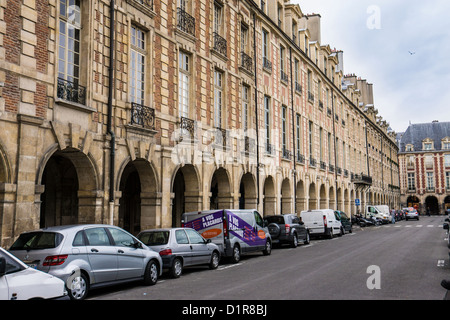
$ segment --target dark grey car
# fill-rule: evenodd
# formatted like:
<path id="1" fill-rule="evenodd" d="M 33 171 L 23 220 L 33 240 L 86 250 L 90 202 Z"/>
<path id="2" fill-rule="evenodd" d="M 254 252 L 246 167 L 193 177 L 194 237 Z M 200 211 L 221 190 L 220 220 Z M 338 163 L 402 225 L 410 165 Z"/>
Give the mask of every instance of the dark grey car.
<path id="1" fill-rule="evenodd" d="M 219 266 L 220 254 L 219 247 L 210 240 L 206 240 L 195 230 L 191 228 L 167 228 L 165 229 L 152 229 L 143 231 L 138 234 L 138 239 L 155 251 L 159 253 L 162 258 L 164 269 L 169 269 L 170 274 L 176 279 L 180 276 L 184 267 L 198 265 L 209 265 L 210 269 L 215 269 Z"/>
<path id="2" fill-rule="evenodd" d="M 281 215 L 266 216 L 264 219 L 268 226 L 269 232 L 272 238 L 272 244 L 290 244 L 294 248 L 298 246 L 299 241 L 301 241 L 305 244 L 309 244 L 310 240 L 310 236 L 308 231 L 306 227 L 299 217 L 293 214 L 285 214 Z"/>

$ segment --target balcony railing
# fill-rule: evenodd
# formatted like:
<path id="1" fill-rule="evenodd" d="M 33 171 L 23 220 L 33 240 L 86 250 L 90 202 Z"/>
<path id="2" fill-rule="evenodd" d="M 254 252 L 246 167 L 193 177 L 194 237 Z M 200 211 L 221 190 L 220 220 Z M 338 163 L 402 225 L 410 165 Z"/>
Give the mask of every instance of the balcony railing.
<path id="1" fill-rule="evenodd" d="M 275 149 L 274 145 L 266 143 L 265 146 L 265 150 L 266 154 L 270 155 L 274 155 L 275 153 Z"/>
<path id="2" fill-rule="evenodd" d="M 367 185 L 372 185 L 372 177 L 362 174 L 355 174 L 352 180 L 352 182 L 356 184 Z"/>
<path id="3" fill-rule="evenodd" d="M 310 102 L 314 102 L 314 94 L 312 92 L 308 91 L 308 99 Z"/>
<path id="4" fill-rule="evenodd" d="M 281 69 L 280 74 L 281 80 L 285 82 L 288 82 L 288 75 L 282 70 Z"/>
<path id="5" fill-rule="evenodd" d="M 324 101 L 319 100 L 319 107 L 322 111 L 324 106 L 323 102 Z"/>
<path id="6" fill-rule="evenodd" d="M 195 18 L 188 14 L 185 10 L 181 8 L 177 8 L 177 18 L 178 16 L 177 26 L 180 30 L 189 34 L 193 36 L 195 36 Z"/>
<path id="7" fill-rule="evenodd" d="M 271 61 L 266 58 L 268 57 L 263 57 L 263 68 L 271 72 L 272 70 L 272 65 Z"/>
<path id="8" fill-rule="evenodd" d="M 302 93 L 302 86 L 297 82 L 295 82 L 295 89 L 298 93 Z"/>
<path id="9" fill-rule="evenodd" d="M 251 57 L 245 53 L 243 52 L 241 52 L 241 67 L 247 71 L 251 73 L 253 72 L 253 62 Z"/>
<path id="10" fill-rule="evenodd" d="M 303 155 L 299 152 L 297 152 L 297 154 L 296 161 L 302 164 L 305 164 L 305 159 L 304 155 Z"/>
<path id="11" fill-rule="evenodd" d="M 310 157 L 309 162 L 310 166 L 312 167 L 316 167 L 317 165 L 316 160 L 312 157 Z"/>
<path id="12" fill-rule="evenodd" d="M 78 103 L 84 105 L 86 104 L 86 88 L 76 83 L 60 78 L 58 78 L 57 85 L 57 97 L 64 100 L 71 102 Z"/>
<path id="13" fill-rule="evenodd" d="M 216 32 L 213 33 L 214 40 L 213 49 L 221 54 L 226 57 L 227 55 L 227 41 L 220 35 Z"/>
<path id="14" fill-rule="evenodd" d="M 215 145 L 219 146 L 223 146 L 223 148 L 226 148 L 227 144 L 227 138 L 228 134 L 226 129 L 223 129 L 219 127 L 216 127 L 215 136 Z"/>
<path id="15" fill-rule="evenodd" d="M 244 149 L 247 154 L 255 154 L 256 146 L 256 140 L 247 136 L 245 136 L 244 139 Z"/>
<path id="16" fill-rule="evenodd" d="M 154 130 L 155 128 L 155 110 L 152 108 L 136 103 L 132 103 L 131 116 L 131 124 L 142 126 L 142 127 Z"/>
<path id="17" fill-rule="evenodd" d="M 334 165 L 330 164 L 329 163 L 328 170 L 330 173 L 334 173 L 335 169 Z"/>
<path id="18" fill-rule="evenodd" d="M 180 141 L 182 141 L 184 136 L 189 136 L 192 142 L 193 141 L 195 137 L 195 121 L 191 119 L 185 117 L 181 117 L 180 122 L 181 136 Z"/>
<path id="19" fill-rule="evenodd" d="M 320 161 L 320 169 L 322 170 L 326 170 L 326 166 L 327 167 L 325 162 L 324 161 Z"/>
<path id="20" fill-rule="evenodd" d="M 282 158 L 288 160 L 292 160 L 292 152 L 289 150 L 283 147 L 282 152 Z"/>
<path id="21" fill-rule="evenodd" d="M 153 2 L 155 1 L 151 0 L 134 0 L 137 2 L 141 4 L 146 6 L 147 7 L 151 10 L 153 10 Z"/>

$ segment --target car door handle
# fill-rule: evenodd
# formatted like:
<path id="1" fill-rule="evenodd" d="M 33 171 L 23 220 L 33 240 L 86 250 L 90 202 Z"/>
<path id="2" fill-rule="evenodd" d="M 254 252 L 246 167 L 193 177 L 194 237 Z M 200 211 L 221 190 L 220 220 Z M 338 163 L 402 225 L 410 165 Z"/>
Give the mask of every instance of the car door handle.
<path id="1" fill-rule="evenodd" d="M 124 253 L 124 251 L 119 249 L 118 252 L 118 253 L 122 253 L 120 254 Z"/>
<path id="2" fill-rule="evenodd" d="M 99 252 L 97 249 L 93 248 L 92 247 L 91 252 L 97 253 L 95 252 Z"/>

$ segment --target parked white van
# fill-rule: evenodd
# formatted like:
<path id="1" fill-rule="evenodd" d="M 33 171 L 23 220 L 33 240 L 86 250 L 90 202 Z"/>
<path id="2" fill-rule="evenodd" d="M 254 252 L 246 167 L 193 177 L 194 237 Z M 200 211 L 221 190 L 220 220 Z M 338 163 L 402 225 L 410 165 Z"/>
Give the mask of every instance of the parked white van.
<path id="1" fill-rule="evenodd" d="M 184 213 L 181 221 L 183 227 L 193 228 L 197 231 L 206 239 L 211 239 L 212 242 L 218 245 L 221 252 L 221 256 L 230 257 L 235 264 L 240 260 L 241 254 L 258 251 L 262 251 L 264 255 L 270 255 L 272 246 L 272 240 L 268 229 L 259 213 L 255 210 L 241 210 L 221 209 L 219 210 L 212 210 Z"/>
<path id="2" fill-rule="evenodd" d="M 336 218 L 334 210 L 328 209 L 320 209 L 316 210 L 302 211 L 300 215 L 302 219 L 309 231 L 311 236 L 325 236 L 331 239 L 336 235 L 342 235 L 342 230 L 343 230 L 341 222 Z"/>
<path id="3" fill-rule="evenodd" d="M 365 214 L 367 218 L 370 215 L 374 217 L 374 218 L 378 218 L 385 224 L 391 222 L 391 219 L 388 206 L 386 205 L 380 205 L 376 206 L 372 205 L 367 205 L 366 207 Z"/>

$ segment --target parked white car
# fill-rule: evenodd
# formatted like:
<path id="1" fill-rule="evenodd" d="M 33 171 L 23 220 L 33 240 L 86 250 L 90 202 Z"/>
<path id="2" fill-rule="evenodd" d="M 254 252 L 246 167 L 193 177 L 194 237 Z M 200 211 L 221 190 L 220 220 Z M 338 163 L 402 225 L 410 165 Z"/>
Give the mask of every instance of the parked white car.
<path id="1" fill-rule="evenodd" d="M 42 299 L 62 299 L 67 297 L 64 281 L 47 273 L 35 269 L 28 266 L 2 248 L 0 248 L 0 300 L 19 300 Z"/>

